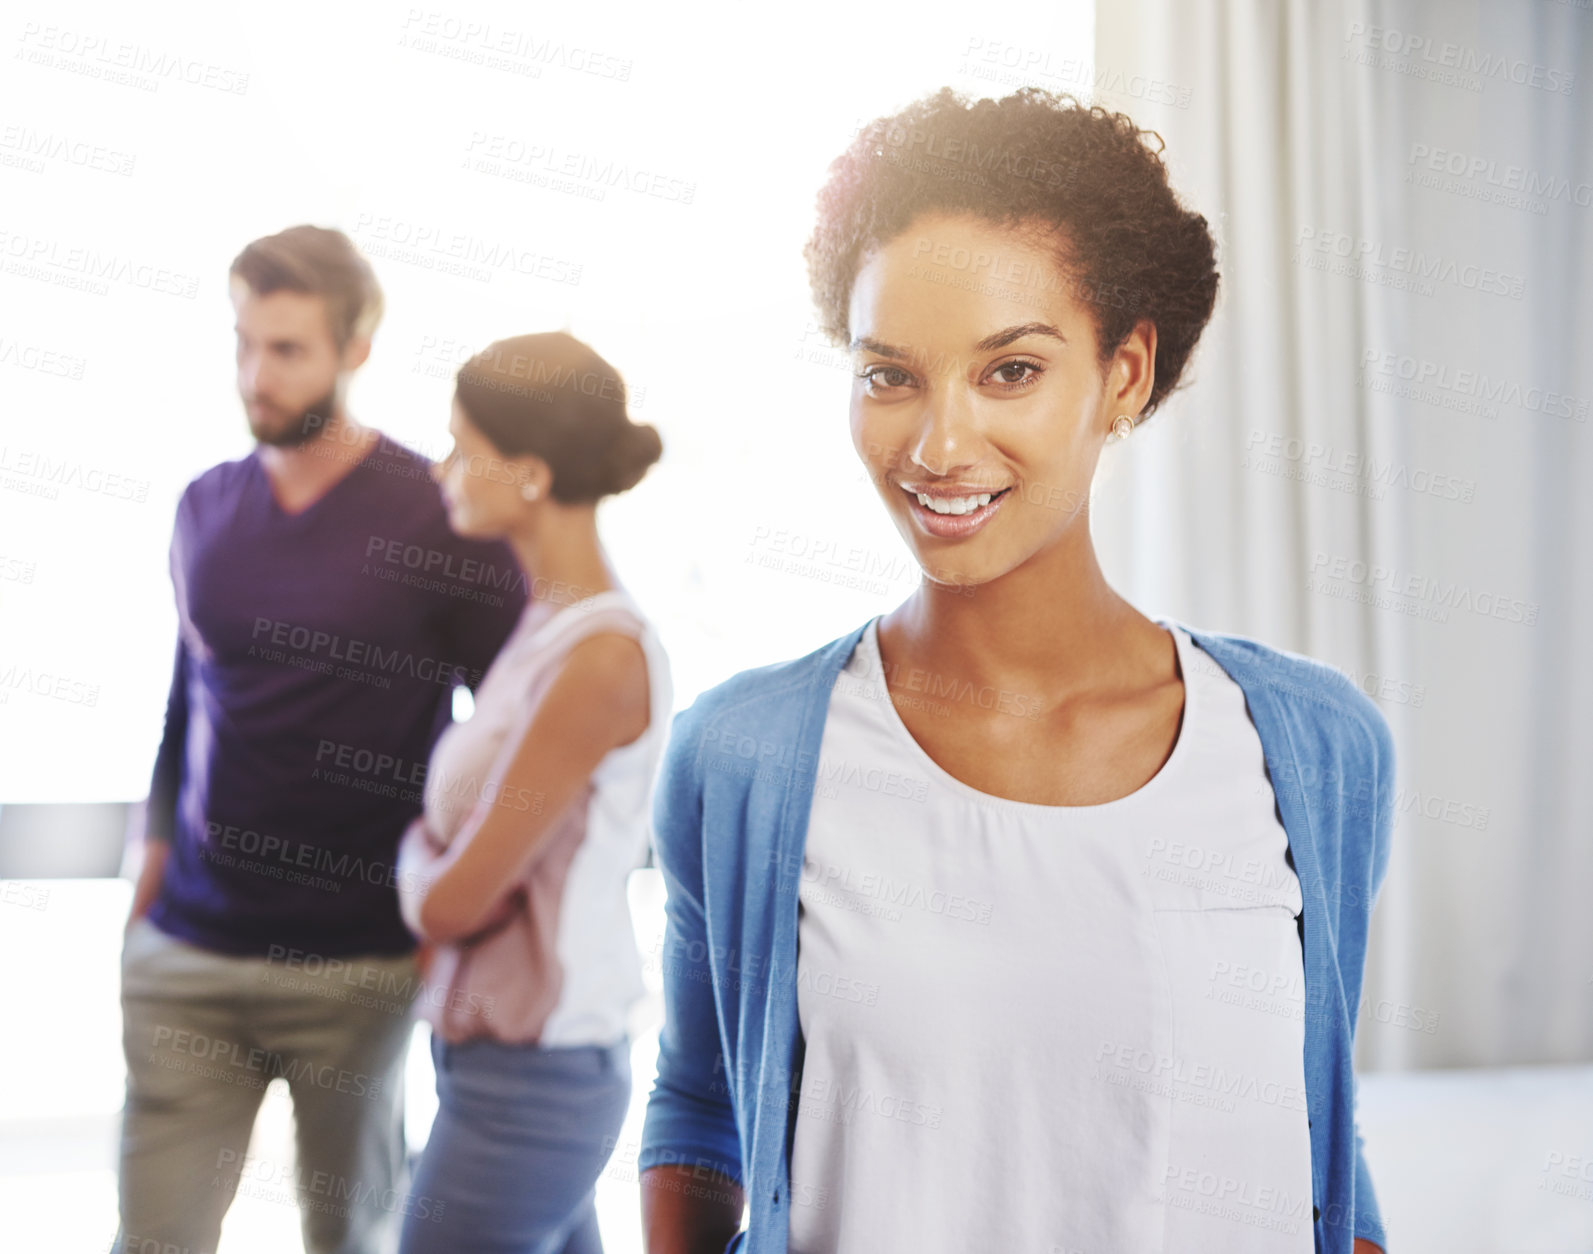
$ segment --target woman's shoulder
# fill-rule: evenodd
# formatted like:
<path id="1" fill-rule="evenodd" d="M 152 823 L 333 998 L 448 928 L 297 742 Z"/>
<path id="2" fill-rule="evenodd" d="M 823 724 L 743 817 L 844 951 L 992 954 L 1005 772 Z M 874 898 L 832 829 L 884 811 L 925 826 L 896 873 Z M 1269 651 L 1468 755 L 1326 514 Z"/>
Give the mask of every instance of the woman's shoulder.
<path id="1" fill-rule="evenodd" d="M 703 875 L 703 843 L 707 838 L 731 842 L 711 861 L 721 874 L 739 863 L 740 843 L 738 823 L 700 824 L 691 818 L 703 801 L 709 775 L 751 789 L 754 780 L 797 780 L 810 763 L 822 730 L 822 715 L 835 679 L 862 634 L 862 626 L 800 657 L 739 671 L 703 691 L 673 717 L 661 762 L 654 814 L 654 839 L 661 865 L 691 877 Z"/>
<path id="2" fill-rule="evenodd" d="M 1273 646 L 1251 637 L 1234 633 L 1209 631 L 1179 623 L 1194 642 L 1251 696 L 1261 692 L 1307 717 L 1307 721 L 1337 734 L 1369 738 L 1381 759 L 1391 759 L 1393 751 L 1392 736 L 1385 717 L 1372 699 L 1344 671 L 1307 655 Z"/>

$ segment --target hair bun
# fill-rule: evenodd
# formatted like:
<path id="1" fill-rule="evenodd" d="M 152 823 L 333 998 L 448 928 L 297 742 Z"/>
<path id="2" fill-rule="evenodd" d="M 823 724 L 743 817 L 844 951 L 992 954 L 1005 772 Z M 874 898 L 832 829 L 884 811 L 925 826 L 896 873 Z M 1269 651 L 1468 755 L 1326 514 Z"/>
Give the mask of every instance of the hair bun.
<path id="1" fill-rule="evenodd" d="M 662 440 L 653 425 L 629 422 L 612 444 L 608 462 L 611 475 L 609 492 L 623 492 L 634 486 L 643 478 L 646 472 L 662 455 Z"/>

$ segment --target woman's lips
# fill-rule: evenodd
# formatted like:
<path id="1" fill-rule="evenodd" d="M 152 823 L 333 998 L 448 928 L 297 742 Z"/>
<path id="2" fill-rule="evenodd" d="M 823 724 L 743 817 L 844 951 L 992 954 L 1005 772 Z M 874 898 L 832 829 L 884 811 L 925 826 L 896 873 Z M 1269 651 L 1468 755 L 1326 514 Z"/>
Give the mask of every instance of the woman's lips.
<path id="1" fill-rule="evenodd" d="M 909 510 L 917 525 L 927 533 L 938 538 L 959 539 L 970 536 L 985 526 L 1001 507 L 1010 491 L 1009 487 L 992 496 L 991 502 L 960 514 L 942 514 L 920 503 L 918 494 L 907 490 L 909 498 Z"/>

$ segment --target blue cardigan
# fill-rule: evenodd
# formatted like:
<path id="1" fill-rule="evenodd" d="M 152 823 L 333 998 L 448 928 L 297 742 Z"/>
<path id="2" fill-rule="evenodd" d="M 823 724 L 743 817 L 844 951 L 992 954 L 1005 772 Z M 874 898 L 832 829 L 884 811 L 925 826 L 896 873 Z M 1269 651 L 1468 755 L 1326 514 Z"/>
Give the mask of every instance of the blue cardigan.
<path id="1" fill-rule="evenodd" d="M 739 673 L 702 694 L 673 720 L 654 797 L 653 836 L 668 895 L 662 963 L 666 1004 L 654 1086 L 647 1106 L 638 1169 L 683 1163 L 706 1182 L 714 1171 L 738 1181 L 748 1194 L 750 1226 L 726 1248 L 753 1254 L 785 1254 L 789 1221 L 789 1159 L 805 1048 L 799 1029 L 796 975 L 799 881 L 822 736 L 833 686 L 867 623 L 804 657 Z M 1388 1248 L 1356 1121 L 1352 1051 L 1370 914 L 1389 859 L 1395 765 L 1391 735 L 1380 711 L 1345 675 L 1321 663 L 1234 636 L 1183 628 L 1241 686 L 1258 733 L 1303 896 L 1304 1070 L 1311 1151 L 1316 1254 L 1350 1254 L 1357 1235 Z"/>

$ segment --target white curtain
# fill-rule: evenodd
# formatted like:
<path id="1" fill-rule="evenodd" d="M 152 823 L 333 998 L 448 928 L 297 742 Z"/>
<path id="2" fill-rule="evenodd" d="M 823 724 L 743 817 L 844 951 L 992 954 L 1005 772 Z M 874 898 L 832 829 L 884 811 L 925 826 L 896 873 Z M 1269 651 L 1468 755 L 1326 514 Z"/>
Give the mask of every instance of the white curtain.
<path id="1" fill-rule="evenodd" d="M 1305 653 L 1347 670 L 1380 704 L 1398 741 L 1399 805 L 1390 873 L 1375 911 L 1356 1061 L 1365 1070 L 1587 1061 L 1593 1054 L 1593 804 L 1581 774 L 1593 759 L 1593 668 L 1586 629 L 1593 616 L 1593 412 L 1593 11 L 1581 3 L 1117 0 L 1097 7 L 1096 99 L 1162 134 L 1175 187 L 1210 220 L 1221 244 L 1222 292 L 1186 391 L 1105 460 L 1093 524 L 1108 576 L 1138 605 Z"/>

